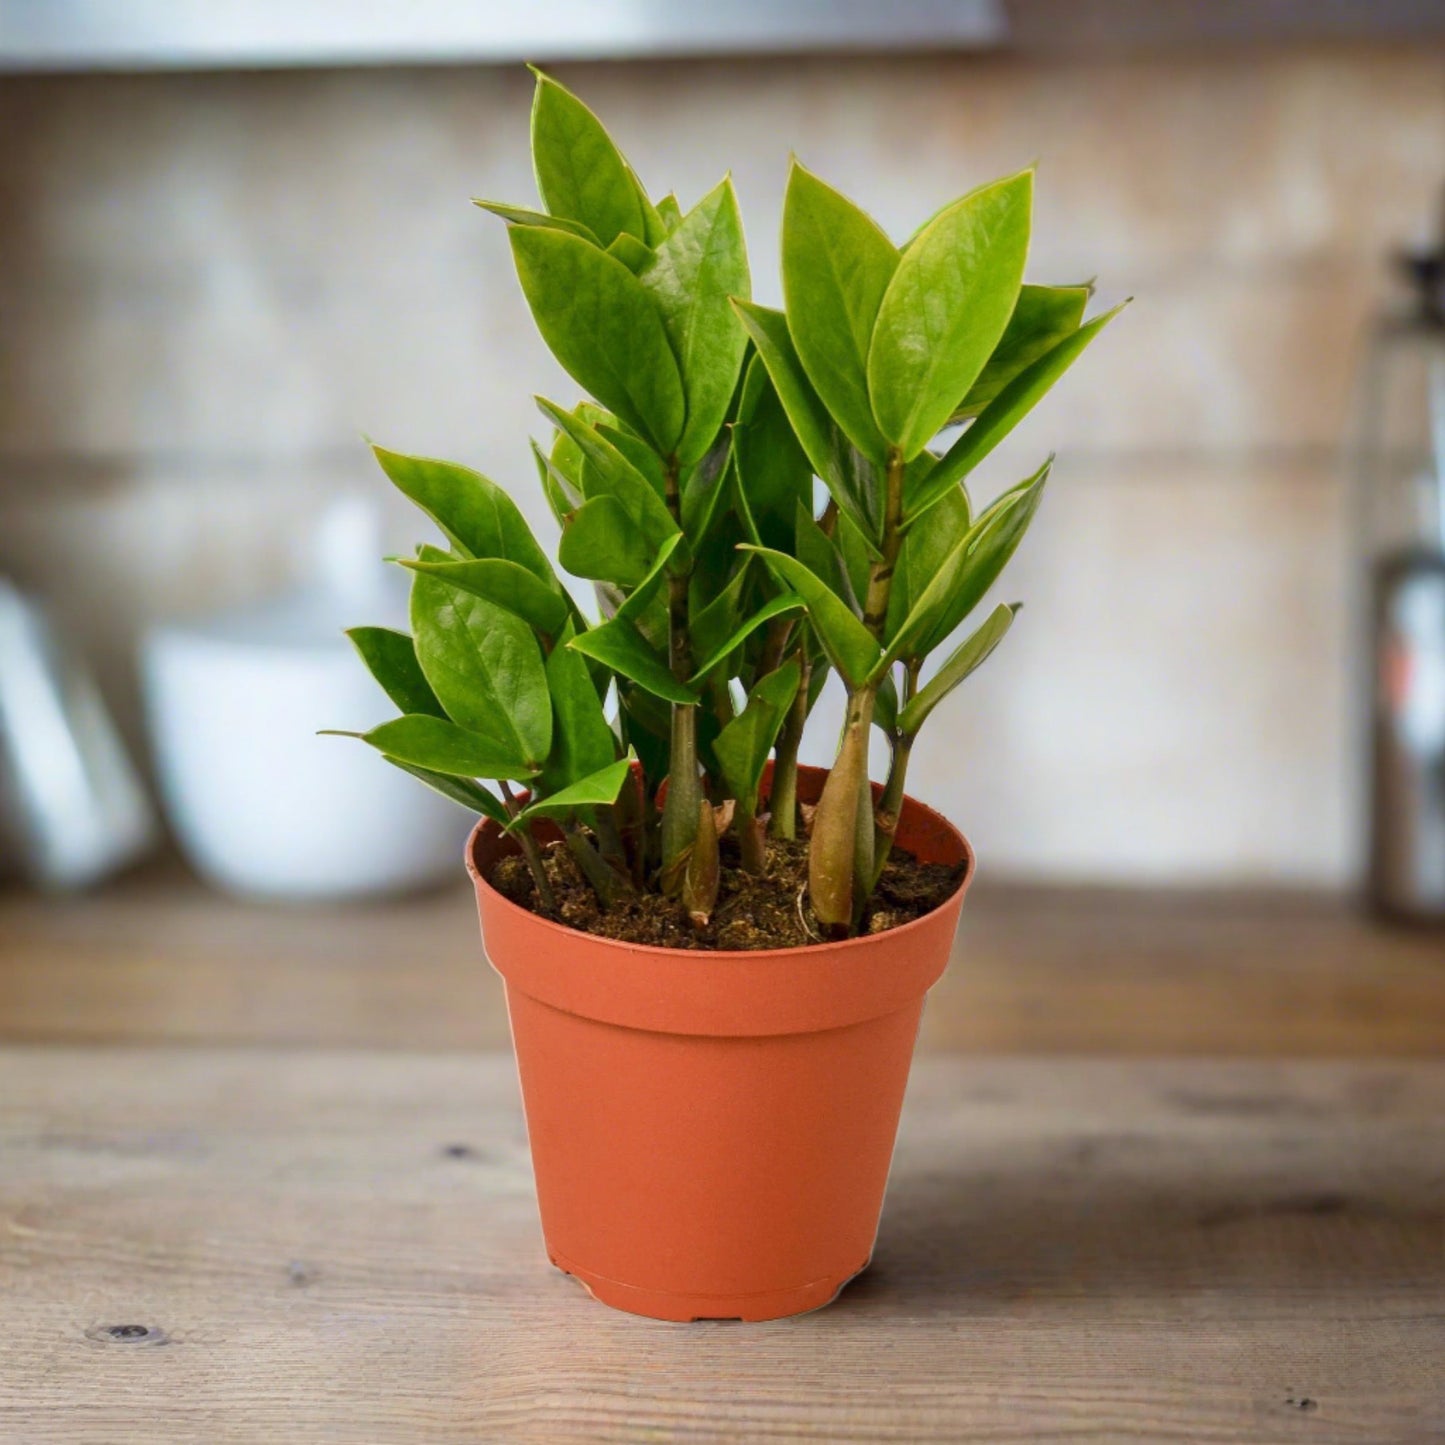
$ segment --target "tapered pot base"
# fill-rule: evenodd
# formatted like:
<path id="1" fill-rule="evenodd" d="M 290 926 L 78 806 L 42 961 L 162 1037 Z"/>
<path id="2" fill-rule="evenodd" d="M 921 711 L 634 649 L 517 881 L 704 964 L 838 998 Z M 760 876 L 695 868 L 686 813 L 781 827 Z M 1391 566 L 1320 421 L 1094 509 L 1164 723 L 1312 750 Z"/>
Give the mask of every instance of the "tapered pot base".
<path id="1" fill-rule="evenodd" d="M 664 1321 L 689 1322 L 712 1320 L 738 1320 L 744 1322 L 759 1322 L 804 1314 L 830 1304 L 851 1280 L 863 1272 L 869 1261 L 865 1260 L 856 1270 L 841 1276 L 832 1276 L 789 1289 L 739 1295 L 702 1295 L 659 1292 L 623 1283 L 578 1266 L 559 1253 L 549 1250 L 550 1261 L 563 1273 L 573 1276 L 595 1300 L 625 1312 Z"/>

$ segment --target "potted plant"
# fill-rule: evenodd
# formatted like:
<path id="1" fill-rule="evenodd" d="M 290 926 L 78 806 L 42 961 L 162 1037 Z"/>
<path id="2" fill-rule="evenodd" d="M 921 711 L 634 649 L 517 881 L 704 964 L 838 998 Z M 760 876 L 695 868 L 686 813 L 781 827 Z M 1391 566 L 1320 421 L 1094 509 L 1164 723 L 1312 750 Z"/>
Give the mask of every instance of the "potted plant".
<path id="1" fill-rule="evenodd" d="M 364 626 L 349 635 L 401 715 L 363 735 L 387 759 L 481 816 L 467 851 L 488 955 L 505 981 L 548 1255 L 608 1304 L 663 1319 L 777 1317 L 823 1305 L 869 1261 L 924 994 L 945 967 L 974 856 L 958 830 L 904 793 L 910 750 L 933 710 L 1004 638 L 1018 607 L 1001 602 L 954 645 L 1038 510 L 1049 464 L 976 511 L 966 479 L 1111 319 L 1083 320 L 1090 287 L 1023 285 L 1033 179 L 1025 170 L 948 203 L 900 249 L 853 203 L 794 162 L 783 207 L 781 312 L 752 303 L 741 217 L 729 178 L 684 212 L 671 194 L 654 202 L 596 117 L 560 84 L 538 74 L 531 139 L 542 209 L 478 201 L 505 222 L 521 286 L 543 339 L 587 396 L 570 407 L 538 399 L 551 436 L 533 445 L 539 482 L 561 529 L 560 565 L 595 588 L 598 621 L 578 607 L 507 493 L 474 470 L 376 448 L 381 467 L 447 539 L 397 560 L 413 573 L 410 635 Z M 798 764 L 802 732 L 830 670 L 846 688 L 847 712 L 835 761 L 826 773 Z M 870 729 L 886 736 L 892 761 L 881 787 L 867 776 Z M 961 422 L 958 438 L 938 452 L 934 437 Z"/>

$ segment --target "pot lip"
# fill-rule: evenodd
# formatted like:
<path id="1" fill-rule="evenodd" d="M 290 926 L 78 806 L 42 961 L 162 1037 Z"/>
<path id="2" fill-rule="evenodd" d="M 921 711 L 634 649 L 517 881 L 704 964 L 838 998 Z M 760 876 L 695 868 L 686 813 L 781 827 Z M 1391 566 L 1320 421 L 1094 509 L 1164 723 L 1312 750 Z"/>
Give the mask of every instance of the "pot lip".
<path id="1" fill-rule="evenodd" d="M 651 954 L 679 960 L 692 959 L 736 963 L 795 960 L 827 950 L 834 956 L 868 950 L 886 940 L 890 946 L 904 945 L 927 926 L 936 914 L 958 901 L 973 881 L 977 861 L 974 849 L 965 834 L 940 813 L 907 794 L 903 804 L 928 814 L 958 839 L 964 852 L 963 867 L 956 888 L 932 910 L 896 927 L 884 931 L 835 941 L 823 940 L 799 946 L 771 949 L 683 949 L 610 938 L 562 924 L 513 902 L 495 889 L 477 866 L 476 847 L 488 827 L 499 834 L 502 828 L 492 819 L 481 817 L 468 836 L 464 862 L 477 891 L 485 890 L 491 906 L 561 939 L 583 939 L 594 945 L 626 955 Z"/>

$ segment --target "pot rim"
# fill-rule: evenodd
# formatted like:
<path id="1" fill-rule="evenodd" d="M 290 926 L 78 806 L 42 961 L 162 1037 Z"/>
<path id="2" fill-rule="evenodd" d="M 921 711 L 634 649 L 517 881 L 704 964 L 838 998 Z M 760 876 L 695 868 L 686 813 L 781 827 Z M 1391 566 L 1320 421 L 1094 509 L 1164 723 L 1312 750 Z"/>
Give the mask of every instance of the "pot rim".
<path id="1" fill-rule="evenodd" d="M 468 836 L 465 851 L 465 866 L 477 890 L 485 889 L 490 898 L 490 905 L 564 938 L 583 938 L 594 944 L 633 957 L 640 953 L 662 955 L 672 958 L 724 959 L 740 964 L 771 960 L 786 960 L 827 948 L 835 954 L 876 948 L 880 939 L 896 940 L 901 946 L 925 927 L 937 912 L 947 907 L 972 883 L 978 860 L 966 835 L 943 815 L 911 795 L 905 794 L 904 806 L 925 814 L 957 838 L 963 853 L 963 867 L 955 889 L 925 914 L 881 933 L 860 935 L 841 940 L 820 940 L 802 945 L 770 949 L 727 949 L 707 948 L 687 949 L 616 939 L 566 925 L 514 902 L 494 888 L 477 865 L 476 855 L 478 843 L 489 828 L 499 835 L 504 831 L 493 819 L 481 817 Z M 826 770 L 801 764 L 800 770 L 826 775 Z M 881 790 L 877 783 L 872 784 L 876 796 Z"/>

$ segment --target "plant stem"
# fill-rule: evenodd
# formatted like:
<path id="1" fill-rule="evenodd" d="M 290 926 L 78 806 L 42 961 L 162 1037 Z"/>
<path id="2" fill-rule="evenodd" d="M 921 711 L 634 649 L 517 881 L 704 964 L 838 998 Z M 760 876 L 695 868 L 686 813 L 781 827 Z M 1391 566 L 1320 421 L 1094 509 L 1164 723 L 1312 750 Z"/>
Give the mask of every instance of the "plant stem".
<path id="1" fill-rule="evenodd" d="M 770 832 L 775 837 L 792 840 L 796 837 L 798 756 L 804 728 L 807 720 L 811 665 L 805 649 L 800 649 L 796 657 L 800 667 L 799 688 L 775 746 L 775 758 L 770 797 Z"/>
<path id="2" fill-rule="evenodd" d="M 696 835 L 700 805 L 703 800 L 699 775 L 695 705 L 673 703 L 671 712 L 669 777 L 662 821 L 662 872 L 665 886 L 681 887 L 680 866 Z M 685 684 L 690 678 L 693 665 L 689 615 L 690 568 L 673 572 L 668 579 L 669 663 L 674 678 Z M 665 461 L 665 500 L 675 522 L 681 527 L 681 501 L 677 458 L 672 456 Z"/>
<path id="3" fill-rule="evenodd" d="M 571 820 L 561 824 L 568 849 L 595 892 L 604 909 L 609 910 L 618 903 L 623 895 L 631 891 L 626 878 L 607 863 L 581 828 Z"/>
<path id="4" fill-rule="evenodd" d="M 844 937 L 860 925 L 874 881 L 874 820 L 868 769 L 868 745 L 877 685 L 864 684 L 850 692 L 842 741 L 815 814 L 809 854 L 809 895 L 818 923 L 830 937 Z M 864 626 L 882 642 L 893 577 L 902 540 L 901 532 L 904 462 L 900 450 L 893 448 L 887 460 L 885 509 L 879 557 L 871 563 L 863 617 Z"/>
<path id="5" fill-rule="evenodd" d="M 755 799 L 750 806 L 740 799 L 736 803 L 734 823 L 739 842 L 741 868 L 754 876 L 763 874 L 766 866 L 766 848 L 765 835 L 757 815 Z"/>
<path id="6" fill-rule="evenodd" d="M 891 738 L 890 766 L 883 793 L 875 810 L 874 865 L 873 883 L 875 887 L 892 849 L 905 794 L 906 775 L 916 734 L 900 734 Z M 922 660 L 915 659 L 907 662 L 900 708 L 907 705 L 917 691 Z"/>
<path id="7" fill-rule="evenodd" d="M 513 832 L 532 875 L 539 900 L 546 911 L 556 912 L 555 896 L 545 872 L 539 849 L 528 827 Z M 501 780 L 499 785 L 503 794 L 506 809 L 510 817 L 515 818 L 521 810 L 522 804 L 515 796 L 505 780 Z"/>

